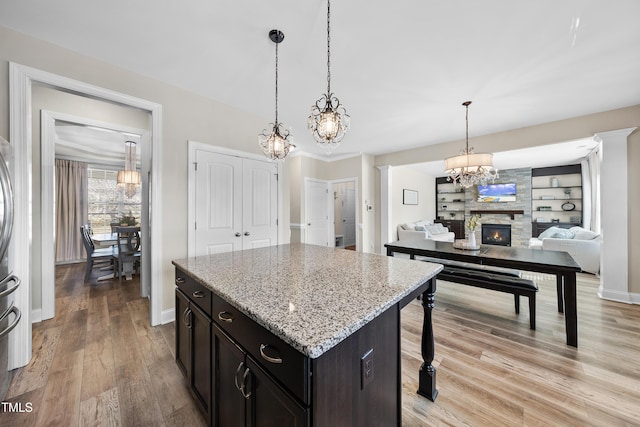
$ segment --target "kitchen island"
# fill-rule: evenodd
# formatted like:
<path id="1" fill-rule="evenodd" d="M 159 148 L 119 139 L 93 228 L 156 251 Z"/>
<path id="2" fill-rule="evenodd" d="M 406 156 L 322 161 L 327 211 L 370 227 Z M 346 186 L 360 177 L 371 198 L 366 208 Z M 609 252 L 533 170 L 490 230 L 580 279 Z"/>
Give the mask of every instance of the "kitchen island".
<path id="1" fill-rule="evenodd" d="M 297 243 L 292 244 L 176 260 L 176 361 L 188 380 L 193 395 L 211 425 L 311 425 L 315 426 L 362 425 L 401 425 L 400 309 L 423 293 L 424 319 L 419 393 L 433 400 L 436 396 L 431 317 L 436 274 L 442 269 L 441 265 Z"/>

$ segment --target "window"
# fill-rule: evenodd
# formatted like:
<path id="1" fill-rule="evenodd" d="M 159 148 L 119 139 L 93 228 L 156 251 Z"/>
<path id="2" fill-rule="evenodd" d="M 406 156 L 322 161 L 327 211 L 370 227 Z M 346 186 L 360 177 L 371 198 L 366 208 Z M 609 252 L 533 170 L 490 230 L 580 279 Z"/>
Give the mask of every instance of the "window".
<path id="1" fill-rule="evenodd" d="M 111 223 L 117 222 L 119 218 L 125 215 L 131 215 L 140 220 L 141 216 L 141 198 L 139 189 L 134 196 L 130 199 L 125 196 L 123 189 L 117 186 L 117 171 L 90 167 L 88 169 L 88 221 L 94 233 L 111 233 Z"/>

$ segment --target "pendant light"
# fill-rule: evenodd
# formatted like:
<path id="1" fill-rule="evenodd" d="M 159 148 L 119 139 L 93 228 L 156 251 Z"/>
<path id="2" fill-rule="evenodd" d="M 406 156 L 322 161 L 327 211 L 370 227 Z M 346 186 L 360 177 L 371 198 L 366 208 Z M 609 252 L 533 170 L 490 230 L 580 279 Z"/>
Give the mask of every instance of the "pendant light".
<path id="1" fill-rule="evenodd" d="M 350 117 L 346 112 L 346 110 L 337 97 L 331 92 L 330 53 L 330 0 L 327 1 L 327 91 L 311 108 L 311 114 L 308 118 L 308 127 L 319 146 L 323 147 L 329 153 L 334 149 L 338 147 L 344 136 L 350 127 Z"/>
<path id="2" fill-rule="evenodd" d="M 449 176 L 449 180 L 459 184 L 466 188 L 470 187 L 477 184 L 484 184 L 489 180 L 494 180 L 498 175 L 497 170 L 493 170 L 493 155 L 489 153 L 475 153 L 473 147 L 469 148 L 468 123 L 468 111 L 471 101 L 465 101 L 462 105 L 466 107 L 466 148 L 460 151 L 459 155 L 445 159 L 445 169 Z"/>
<path id="3" fill-rule="evenodd" d="M 283 124 L 278 122 L 278 45 L 284 40 L 284 34 L 278 30 L 271 30 L 268 37 L 276 44 L 275 79 L 275 119 L 274 123 L 270 124 L 272 128 L 270 132 L 266 128 L 258 136 L 258 142 L 268 160 L 284 160 L 289 153 L 296 146 L 291 143 L 293 138 L 289 131 L 285 129 Z"/>
<path id="4" fill-rule="evenodd" d="M 125 169 L 118 171 L 117 178 L 117 185 L 124 188 L 124 192 L 127 198 L 131 198 L 135 195 L 137 187 L 139 187 L 141 183 L 141 178 L 140 173 L 137 169 L 136 160 L 136 142 L 132 141 L 125 141 Z"/>

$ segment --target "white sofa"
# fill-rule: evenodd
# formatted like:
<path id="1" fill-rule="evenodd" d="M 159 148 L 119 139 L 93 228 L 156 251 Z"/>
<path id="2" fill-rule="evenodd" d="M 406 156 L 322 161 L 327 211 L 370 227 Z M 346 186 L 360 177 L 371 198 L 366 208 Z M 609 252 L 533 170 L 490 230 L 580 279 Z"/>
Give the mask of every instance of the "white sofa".
<path id="1" fill-rule="evenodd" d="M 428 239 L 438 241 L 454 242 L 455 238 L 455 233 L 449 231 L 449 229 L 440 223 L 434 223 L 431 221 L 418 221 L 413 223 L 400 224 L 397 226 L 398 240 L 423 239 Z"/>
<path id="2" fill-rule="evenodd" d="M 581 267 L 583 271 L 595 274 L 599 274 L 600 268 L 601 236 L 593 231 L 587 230 L 577 226 L 569 229 L 565 229 L 557 227 L 551 227 L 543 232 L 536 238 L 531 238 L 529 244 L 530 248 L 568 252 Z"/>

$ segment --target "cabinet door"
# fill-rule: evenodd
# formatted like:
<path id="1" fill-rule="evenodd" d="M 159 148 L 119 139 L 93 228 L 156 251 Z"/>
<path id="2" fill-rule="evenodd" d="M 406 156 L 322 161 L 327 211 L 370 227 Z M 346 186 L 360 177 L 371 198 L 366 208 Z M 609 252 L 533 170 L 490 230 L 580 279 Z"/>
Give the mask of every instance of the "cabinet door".
<path id="1" fill-rule="evenodd" d="M 247 358 L 247 365 L 252 375 L 247 380 L 246 388 L 250 391 L 247 410 L 248 426 L 257 427 L 300 427 L 308 425 L 309 412 L 306 410 L 273 381 L 248 355 Z"/>
<path id="2" fill-rule="evenodd" d="M 204 312 L 197 306 L 193 303 L 190 303 L 191 317 L 190 323 L 192 336 L 192 343 L 191 347 L 192 357 L 192 368 L 191 387 L 205 414 L 210 415 L 211 391 L 211 334 L 212 322 Z"/>
<path id="3" fill-rule="evenodd" d="M 189 323 L 190 319 L 189 306 L 189 302 L 186 296 L 177 288 L 175 292 L 176 319 L 175 323 L 176 327 L 176 332 L 175 336 L 176 340 L 176 362 L 185 377 L 190 381 L 191 372 L 190 332 Z"/>
<path id="4" fill-rule="evenodd" d="M 212 376 L 214 408 L 212 408 L 212 425 L 222 427 L 245 426 L 246 400 L 239 388 L 243 383 L 243 377 L 247 368 L 245 364 L 245 353 L 239 348 L 214 324 L 212 337 L 213 351 L 213 369 Z"/>

